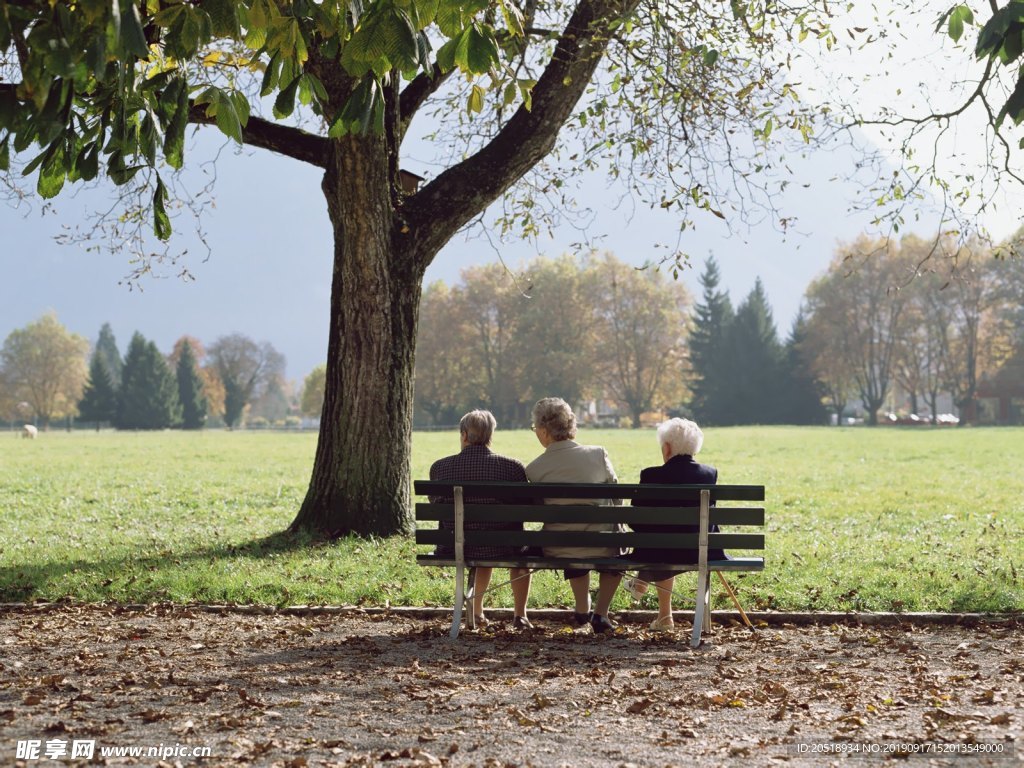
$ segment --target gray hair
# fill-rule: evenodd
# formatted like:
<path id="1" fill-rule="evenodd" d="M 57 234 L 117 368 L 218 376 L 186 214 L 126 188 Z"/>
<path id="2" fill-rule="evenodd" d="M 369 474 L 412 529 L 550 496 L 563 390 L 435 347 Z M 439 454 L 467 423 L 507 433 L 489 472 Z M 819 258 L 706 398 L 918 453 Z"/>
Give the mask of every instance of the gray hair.
<path id="1" fill-rule="evenodd" d="M 660 424 L 657 432 L 660 446 L 670 442 L 672 449 L 672 455 L 696 455 L 701 449 L 703 441 L 703 432 L 695 422 L 679 418 L 674 418 Z"/>
<path id="2" fill-rule="evenodd" d="M 460 432 L 466 435 L 467 442 L 471 445 L 489 446 L 493 433 L 497 426 L 495 417 L 489 411 L 477 409 L 464 415 L 459 424 Z"/>
<path id="3" fill-rule="evenodd" d="M 538 401 L 533 408 L 532 417 L 534 428 L 544 428 L 553 441 L 558 441 L 573 439 L 576 435 L 577 431 L 575 414 L 567 402 L 560 398 L 554 397 L 548 397 Z"/>

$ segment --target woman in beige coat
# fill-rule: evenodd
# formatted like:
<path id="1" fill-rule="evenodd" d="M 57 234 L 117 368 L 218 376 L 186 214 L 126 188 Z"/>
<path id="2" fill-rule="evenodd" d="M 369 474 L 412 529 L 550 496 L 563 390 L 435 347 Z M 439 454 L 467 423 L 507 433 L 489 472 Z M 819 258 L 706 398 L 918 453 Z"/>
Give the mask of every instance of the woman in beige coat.
<path id="1" fill-rule="evenodd" d="M 617 483 L 617 477 L 604 447 L 581 445 L 575 442 L 576 420 L 571 407 L 561 398 L 543 398 L 533 407 L 533 430 L 545 451 L 525 468 L 529 482 L 568 483 Z M 615 628 L 608 616 L 608 609 L 621 577 L 621 571 L 600 572 L 599 590 L 596 605 L 591 613 L 589 587 L 589 570 L 564 570 L 564 577 L 570 582 L 575 602 L 575 620 L 580 626 L 589 622 L 595 632 L 602 632 Z M 582 558 L 618 557 L 620 553 L 617 548 L 573 547 L 545 547 L 544 556 Z M 585 530 L 589 531 L 616 530 L 613 523 L 546 523 L 544 530 Z M 570 504 L 601 504 L 601 499 L 552 499 L 547 503 Z"/>

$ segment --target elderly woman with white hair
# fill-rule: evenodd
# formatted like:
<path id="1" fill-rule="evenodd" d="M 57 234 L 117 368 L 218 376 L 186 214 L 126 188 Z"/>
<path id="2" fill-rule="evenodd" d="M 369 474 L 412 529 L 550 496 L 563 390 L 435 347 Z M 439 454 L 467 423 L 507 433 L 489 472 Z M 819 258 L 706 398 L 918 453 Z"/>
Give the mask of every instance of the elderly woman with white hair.
<path id="1" fill-rule="evenodd" d="M 533 430 L 544 449 L 543 453 L 525 468 L 529 482 L 566 483 L 617 483 L 617 478 L 607 453 L 603 447 L 576 444 L 576 419 L 572 408 L 561 398 L 550 397 L 539 400 L 533 408 Z M 608 609 L 621 578 L 619 571 L 600 571 L 598 596 L 593 612 L 590 605 L 590 579 L 588 570 L 564 570 L 564 578 L 570 582 L 575 602 L 574 620 L 580 627 L 589 623 L 595 633 L 611 630 L 615 626 L 608 617 Z M 616 547 L 544 547 L 544 555 L 550 557 L 592 558 L 617 557 L 621 554 Z M 614 523 L 545 523 L 544 530 L 574 530 L 589 531 L 616 530 Z M 552 499 L 549 504 L 602 504 L 598 499 Z"/>
<path id="2" fill-rule="evenodd" d="M 679 418 L 673 418 L 661 424 L 657 432 L 664 464 L 641 470 L 640 484 L 691 484 L 708 485 L 717 483 L 717 468 L 694 461 L 703 444 L 703 433 L 695 422 Z M 675 573 L 671 571 L 641 571 L 635 579 L 625 581 L 623 585 L 636 599 L 645 593 L 649 582 L 657 586 L 659 612 L 658 618 L 649 626 L 654 631 L 672 631 L 674 627 L 671 600 Z M 637 549 L 630 555 L 630 559 L 659 561 L 669 563 L 697 563 L 698 550 L 675 550 Z M 698 525 L 687 525 L 632 524 L 632 528 L 638 532 L 665 533 L 697 533 Z M 648 502 L 634 502 L 634 506 L 672 506 L 695 507 L 695 502 L 652 501 Z M 709 549 L 708 557 L 712 560 L 727 558 L 723 551 Z"/>

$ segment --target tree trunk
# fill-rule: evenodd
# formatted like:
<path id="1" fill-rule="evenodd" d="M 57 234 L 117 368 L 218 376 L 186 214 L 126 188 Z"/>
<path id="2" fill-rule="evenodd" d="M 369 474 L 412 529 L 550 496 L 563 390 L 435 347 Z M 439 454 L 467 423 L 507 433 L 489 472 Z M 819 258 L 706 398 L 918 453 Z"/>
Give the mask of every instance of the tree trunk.
<path id="1" fill-rule="evenodd" d="M 348 137 L 335 142 L 322 185 L 334 231 L 334 261 L 326 383 L 319 437 L 309 490 L 291 529 L 308 529 L 334 536 L 348 534 L 387 536 L 410 531 L 410 467 L 415 335 L 423 271 L 403 248 L 395 229 L 386 144 L 381 136 Z"/>

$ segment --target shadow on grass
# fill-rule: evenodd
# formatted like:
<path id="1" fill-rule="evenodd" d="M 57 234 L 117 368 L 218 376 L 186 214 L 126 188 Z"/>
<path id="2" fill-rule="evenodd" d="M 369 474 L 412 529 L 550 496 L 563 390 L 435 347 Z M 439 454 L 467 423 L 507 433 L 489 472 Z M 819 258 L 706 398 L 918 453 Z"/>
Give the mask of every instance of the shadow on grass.
<path id="1" fill-rule="evenodd" d="M 327 540 L 305 533 L 283 531 L 240 543 L 213 545 L 185 551 L 166 550 L 155 554 L 128 555 L 104 559 L 83 559 L 0 565 L 0 602 L 28 602 L 50 596 L 53 584 L 72 573 L 87 579 L 92 578 L 106 586 L 129 573 L 139 574 L 180 569 L 190 563 L 245 559 L 258 560 L 301 550 L 312 550 L 334 545 L 343 539 Z M 164 585 L 154 584 L 150 592 L 135 585 L 132 590 L 133 601 L 167 600 Z"/>

